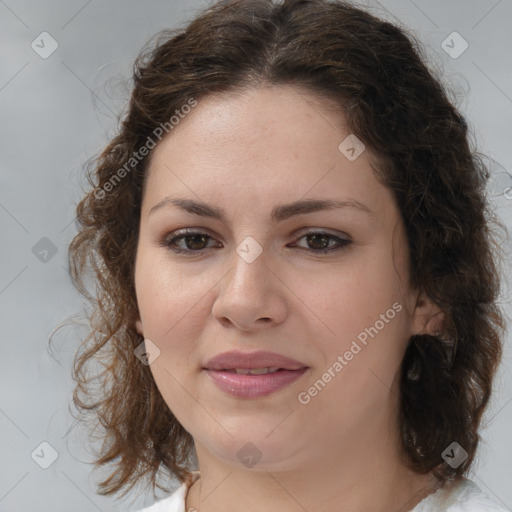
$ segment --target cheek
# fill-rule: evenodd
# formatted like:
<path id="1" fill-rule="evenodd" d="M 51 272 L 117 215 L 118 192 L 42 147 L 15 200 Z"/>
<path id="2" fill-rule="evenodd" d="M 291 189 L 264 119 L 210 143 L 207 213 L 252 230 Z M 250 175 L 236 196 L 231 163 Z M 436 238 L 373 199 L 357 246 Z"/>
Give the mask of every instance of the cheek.
<path id="1" fill-rule="evenodd" d="M 322 326 L 322 336 L 316 341 L 324 357 L 324 364 L 318 367 L 311 379 L 332 380 L 333 384 L 324 398 L 328 400 L 335 396 L 337 400 L 345 400 L 347 406 L 366 393 L 370 401 L 386 392 L 384 384 L 391 386 L 401 363 L 409 335 L 410 320 L 407 315 L 402 291 L 400 274 L 396 271 L 389 252 L 383 250 L 370 259 L 351 260 L 350 271 L 329 272 L 329 276 L 321 279 L 316 279 L 306 302 L 322 321 L 316 323 Z M 326 374 L 329 370 L 337 376 L 333 378 Z M 337 356 L 343 357 L 341 363 Z"/>
<path id="2" fill-rule="evenodd" d="M 332 312 L 329 324 L 335 335 L 329 332 L 316 342 L 323 354 L 322 364 L 318 365 L 302 389 L 302 400 L 310 402 L 303 411 L 310 417 L 317 417 L 320 424 L 337 424 L 349 434 L 351 430 L 367 420 L 370 424 L 373 416 L 386 405 L 394 394 L 391 390 L 401 363 L 407 340 L 407 317 L 403 304 L 391 296 L 388 288 L 387 292 L 368 294 L 368 290 L 360 290 L 360 294 L 347 295 L 341 292 L 333 298 L 330 308 L 336 310 Z"/>
<path id="3" fill-rule="evenodd" d="M 154 380 L 166 404 L 187 430 L 189 426 L 189 416 L 187 412 L 190 408 L 192 399 L 195 394 L 194 388 L 190 384 L 198 369 L 194 351 L 197 347 L 193 340 L 199 339 L 199 333 L 203 328 L 206 300 L 205 291 L 209 290 L 188 275 L 170 269 L 170 264 L 159 255 L 149 252 L 141 253 L 137 261 L 135 280 L 139 310 L 145 338 L 151 340 L 159 349 L 159 356 L 151 363 L 150 368 Z"/>
<path id="4" fill-rule="evenodd" d="M 180 340 L 176 332 L 185 328 L 200 324 L 199 317 L 203 298 L 207 289 L 198 279 L 172 267 L 160 254 L 151 254 L 151 250 L 142 253 L 137 262 L 135 277 L 135 283 L 137 294 L 137 300 L 145 336 L 149 338 L 153 337 L 166 345 L 174 340 Z"/>
<path id="5" fill-rule="evenodd" d="M 402 305 L 404 299 L 399 277 L 389 257 L 383 252 L 369 258 L 354 258 L 345 262 L 337 268 L 326 270 L 323 274 L 309 275 L 307 279 L 298 277 L 294 291 L 317 317 L 327 338 L 332 338 L 334 343 L 339 343 L 340 338 L 354 337 L 366 328 L 372 326 L 385 314 L 385 320 L 391 320 L 385 323 L 386 331 L 403 331 L 403 310 L 399 321 L 396 309 L 401 309 L 397 307 L 386 313 L 396 301 Z"/>

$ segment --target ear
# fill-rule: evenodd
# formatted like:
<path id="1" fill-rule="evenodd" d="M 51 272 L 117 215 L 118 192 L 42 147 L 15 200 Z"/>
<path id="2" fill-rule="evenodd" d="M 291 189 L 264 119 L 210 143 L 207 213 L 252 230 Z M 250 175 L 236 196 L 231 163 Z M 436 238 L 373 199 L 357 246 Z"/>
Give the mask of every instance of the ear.
<path id="1" fill-rule="evenodd" d="M 138 313 L 133 317 L 132 324 L 133 325 L 134 325 L 137 332 L 139 334 L 142 336 L 143 336 L 143 331 L 142 322 L 139 314 Z"/>
<path id="2" fill-rule="evenodd" d="M 423 292 L 421 292 L 417 299 L 413 315 L 413 334 L 428 334 L 433 335 L 443 331 L 444 312 Z"/>

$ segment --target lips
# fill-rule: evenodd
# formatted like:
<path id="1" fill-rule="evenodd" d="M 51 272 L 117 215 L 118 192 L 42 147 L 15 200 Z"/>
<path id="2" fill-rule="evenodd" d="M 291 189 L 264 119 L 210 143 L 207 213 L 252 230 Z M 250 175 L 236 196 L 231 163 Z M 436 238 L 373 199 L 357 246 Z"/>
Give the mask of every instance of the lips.
<path id="1" fill-rule="evenodd" d="M 203 369 L 211 381 L 223 392 L 239 399 L 254 399 L 267 396 L 290 385 L 301 377 L 307 371 L 308 367 L 300 362 L 273 352 L 260 351 L 250 353 L 238 351 L 230 351 L 218 355 L 208 361 Z"/>
<path id="2" fill-rule="evenodd" d="M 307 367 L 307 365 L 295 360 L 273 352 L 265 351 L 258 351 L 249 353 L 240 351 L 230 351 L 219 354 L 206 362 L 203 369 L 220 371 L 248 370 L 270 368 L 272 369 L 277 368 L 281 370 L 299 370 Z"/>

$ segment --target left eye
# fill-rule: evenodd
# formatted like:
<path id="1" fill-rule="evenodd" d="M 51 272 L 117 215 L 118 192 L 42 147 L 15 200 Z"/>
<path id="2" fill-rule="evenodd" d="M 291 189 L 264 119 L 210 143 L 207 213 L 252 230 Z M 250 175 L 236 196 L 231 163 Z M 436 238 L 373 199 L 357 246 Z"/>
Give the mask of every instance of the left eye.
<path id="1" fill-rule="evenodd" d="M 307 239 L 309 245 L 317 246 L 317 248 L 310 249 L 306 247 L 306 250 L 312 251 L 316 253 L 325 253 L 343 249 L 351 243 L 353 243 L 349 240 L 340 238 L 331 234 L 322 232 L 310 232 L 300 237 L 299 240 L 303 238 Z M 334 245 L 329 245 L 329 241 L 335 241 Z M 320 246 L 318 249 L 318 245 Z"/>
<path id="2" fill-rule="evenodd" d="M 173 237 L 165 237 L 160 244 L 176 253 L 181 253 L 190 255 L 197 254 L 204 251 L 206 245 L 209 239 L 212 240 L 214 239 L 207 234 L 202 232 L 193 232 L 193 231 L 180 234 Z M 300 249 L 315 253 L 325 253 L 340 250 L 352 243 L 350 240 L 340 238 L 331 234 L 319 231 L 303 234 L 298 240 L 307 239 L 307 244 L 314 246 Z M 180 241 L 185 241 L 185 247 L 177 245 Z M 334 247 L 332 243 L 334 240 Z"/>

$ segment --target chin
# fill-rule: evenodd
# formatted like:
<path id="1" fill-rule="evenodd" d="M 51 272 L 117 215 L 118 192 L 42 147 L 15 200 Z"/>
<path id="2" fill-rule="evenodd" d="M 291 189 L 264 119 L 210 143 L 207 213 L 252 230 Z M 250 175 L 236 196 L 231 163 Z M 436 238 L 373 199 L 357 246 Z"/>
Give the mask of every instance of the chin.
<path id="1" fill-rule="evenodd" d="M 212 430 L 207 433 L 209 437 L 203 445 L 218 458 L 228 465 L 232 466 L 260 471 L 283 471 L 292 468 L 292 460 L 296 458 L 297 453 L 301 451 L 298 437 L 275 428 L 282 419 L 268 425 L 239 422 L 236 432 L 230 430 L 231 436 L 222 429 L 221 437 L 211 438 Z M 304 445 L 309 444 L 304 441 Z"/>

